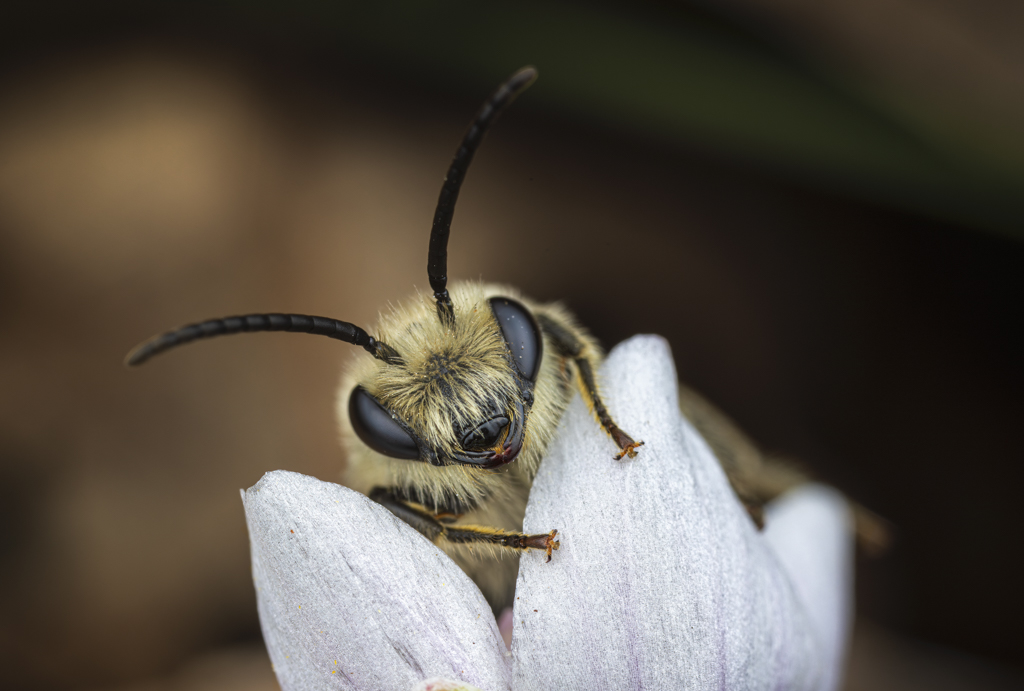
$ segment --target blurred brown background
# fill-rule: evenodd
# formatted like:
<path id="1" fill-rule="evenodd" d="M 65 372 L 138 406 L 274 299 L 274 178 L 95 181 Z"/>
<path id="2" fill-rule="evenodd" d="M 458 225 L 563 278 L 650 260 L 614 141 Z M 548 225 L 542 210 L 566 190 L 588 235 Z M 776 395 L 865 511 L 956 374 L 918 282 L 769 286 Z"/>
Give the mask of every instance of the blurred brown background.
<path id="1" fill-rule="evenodd" d="M 0 515 L 6 528 L 0 552 L 0 677 L 9 689 L 274 689 L 259 635 L 238 489 L 279 467 L 334 480 L 345 462 L 336 443 L 333 391 L 350 350 L 326 339 L 271 335 L 209 342 L 128 372 L 120 363 L 130 346 L 156 332 L 202 318 L 255 311 L 319 313 L 369 325 L 382 307 L 424 286 L 427 234 L 441 178 L 466 124 L 486 92 L 517 67 L 535 63 L 542 77 L 490 134 L 469 175 L 452 230 L 451 275 L 515 283 L 536 299 L 563 299 L 608 346 L 637 331 L 668 336 L 682 376 L 725 409 L 769 449 L 803 458 L 818 474 L 895 522 L 900 540 L 890 555 L 858 565 L 858 622 L 848 689 L 1021 689 L 1024 604 L 1019 534 L 1024 373 L 1024 10 L 1011 0 L 645 2 L 476 4 L 223 2 L 6 4 L 0 13 Z"/>

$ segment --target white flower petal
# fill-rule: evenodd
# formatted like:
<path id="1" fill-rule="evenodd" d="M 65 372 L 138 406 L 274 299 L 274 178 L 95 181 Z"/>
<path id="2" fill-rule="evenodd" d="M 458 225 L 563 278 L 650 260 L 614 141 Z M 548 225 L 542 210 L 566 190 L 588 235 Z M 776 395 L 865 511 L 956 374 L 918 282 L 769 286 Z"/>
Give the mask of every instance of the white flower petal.
<path id="1" fill-rule="evenodd" d="M 411 691 L 482 691 L 465 683 L 442 678 L 436 677 L 424 681 L 414 687 Z"/>
<path id="2" fill-rule="evenodd" d="M 847 502 L 838 491 L 818 484 L 809 484 L 789 492 L 766 507 L 766 526 L 764 537 L 774 550 L 782 566 L 788 573 L 797 595 L 809 614 L 822 648 L 825 674 L 818 688 L 825 691 L 839 688 L 852 621 L 853 563 L 854 556 L 852 518 Z"/>
<path id="3" fill-rule="evenodd" d="M 446 555 L 380 505 L 344 487 L 294 473 L 280 471 L 269 473 L 242 495 L 250 536 L 258 607 L 264 638 L 283 691 L 314 691 L 339 688 L 405 690 L 432 676 L 462 681 L 487 691 L 498 691 L 509 687 L 509 663 L 491 611 L 478 589 Z"/>
<path id="4" fill-rule="evenodd" d="M 749 520 L 705 442 L 678 412 L 676 376 L 667 344 L 658 337 L 635 337 L 613 350 L 602 370 L 604 399 L 622 429 L 646 443 L 635 460 L 613 461 L 614 446 L 577 396 L 533 486 L 526 516 L 527 533 L 558 529 L 562 547 L 547 564 L 542 554 L 527 554 L 521 560 L 514 614 L 513 649 L 513 689 L 673 688 L 700 689 L 819 689 L 833 677 L 814 626 L 772 548 Z"/>

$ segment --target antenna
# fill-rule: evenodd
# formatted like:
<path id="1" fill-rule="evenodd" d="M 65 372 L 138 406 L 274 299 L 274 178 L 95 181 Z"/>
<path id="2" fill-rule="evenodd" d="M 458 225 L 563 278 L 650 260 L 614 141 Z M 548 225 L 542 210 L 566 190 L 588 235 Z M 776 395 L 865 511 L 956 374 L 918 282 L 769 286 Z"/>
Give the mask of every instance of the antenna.
<path id="1" fill-rule="evenodd" d="M 399 365 L 403 362 L 399 354 L 393 348 L 369 335 L 365 330 L 350 323 L 330 318 L 293 314 L 252 314 L 209 320 L 188 325 L 154 337 L 136 347 L 126 356 L 125 365 L 136 366 L 167 350 L 196 340 L 240 333 L 270 331 L 299 332 L 325 336 L 360 346 L 376 358 L 390 364 Z"/>
<path id="2" fill-rule="evenodd" d="M 481 107 L 465 135 L 453 159 L 446 176 L 440 193 L 432 225 L 428 256 L 428 273 L 430 285 L 434 292 L 439 320 L 448 327 L 453 326 L 455 321 L 454 308 L 446 288 L 447 280 L 447 246 L 454 209 L 463 180 L 477 148 L 488 128 L 507 106 L 524 90 L 534 82 L 538 75 L 535 68 L 528 66 L 519 70 L 497 88 Z"/>

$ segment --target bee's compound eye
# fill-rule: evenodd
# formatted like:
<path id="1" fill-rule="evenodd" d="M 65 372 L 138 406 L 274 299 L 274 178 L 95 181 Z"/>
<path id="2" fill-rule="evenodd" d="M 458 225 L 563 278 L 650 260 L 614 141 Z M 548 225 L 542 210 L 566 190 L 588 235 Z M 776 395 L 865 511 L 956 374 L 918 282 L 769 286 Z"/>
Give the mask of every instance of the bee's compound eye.
<path id="1" fill-rule="evenodd" d="M 496 297 L 489 300 L 493 312 L 498 322 L 504 338 L 512 354 L 512 358 L 522 375 L 530 381 L 535 381 L 538 374 L 543 353 L 543 342 L 540 330 L 535 319 L 530 311 L 520 303 L 508 298 Z"/>
<path id="2" fill-rule="evenodd" d="M 498 416 L 483 423 L 464 436 L 461 443 L 463 448 L 468 451 L 479 451 L 494 447 L 509 424 L 509 418 L 502 416 Z"/>
<path id="3" fill-rule="evenodd" d="M 361 440 L 374 450 L 390 457 L 409 460 L 419 460 L 420 456 L 418 446 L 410 434 L 393 418 L 391 414 L 360 386 L 357 386 L 351 394 L 348 407 L 350 420 L 355 431 Z"/>

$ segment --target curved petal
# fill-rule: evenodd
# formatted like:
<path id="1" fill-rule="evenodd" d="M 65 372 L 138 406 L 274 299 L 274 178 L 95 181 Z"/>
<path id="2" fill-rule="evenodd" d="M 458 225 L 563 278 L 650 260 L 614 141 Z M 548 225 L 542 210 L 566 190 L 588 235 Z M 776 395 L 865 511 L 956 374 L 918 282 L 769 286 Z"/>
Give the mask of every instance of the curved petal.
<path id="1" fill-rule="evenodd" d="M 314 691 L 322 689 L 408 689 L 431 676 L 459 680 L 488 691 L 509 688 L 509 664 L 491 610 L 477 588 L 445 554 L 385 509 L 353 490 L 295 473 L 280 471 L 269 473 L 242 495 L 250 534 L 254 581 L 263 635 L 283 691 Z"/>
<path id="2" fill-rule="evenodd" d="M 852 623 L 853 601 L 853 571 L 854 549 L 852 519 L 846 499 L 834 489 L 818 484 L 809 484 L 790 491 L 766 507 L 766 526 L 764 538 L 773 549 L 780 563 L 789 576 L 798 597 L 808 613 L 821 646 L 825 673 L 818 688 L 822 691 L 831 691 L 839 687 Z"/>
<path id="3" fill-rule="evenodd" d="M 602 369 L 604 399 L 621 428 L 646 443 L 635 460 L 613 461 L 614 446 L 579 399 L 574 400 L 534 484 L 524 523 L 527 533 L 558 529 L 562 547 L 546 565 L 542 554 L 527 554 L 521 558 L 513 632 L 513 689 L 671 688 L 818 689 L 828 676 L 823 644 L 777 557 L 741 507 L 706 443 L 678 412 L 675 371 L 669 349 L 663 338 L 637 336 L 614 349 Z"/>

